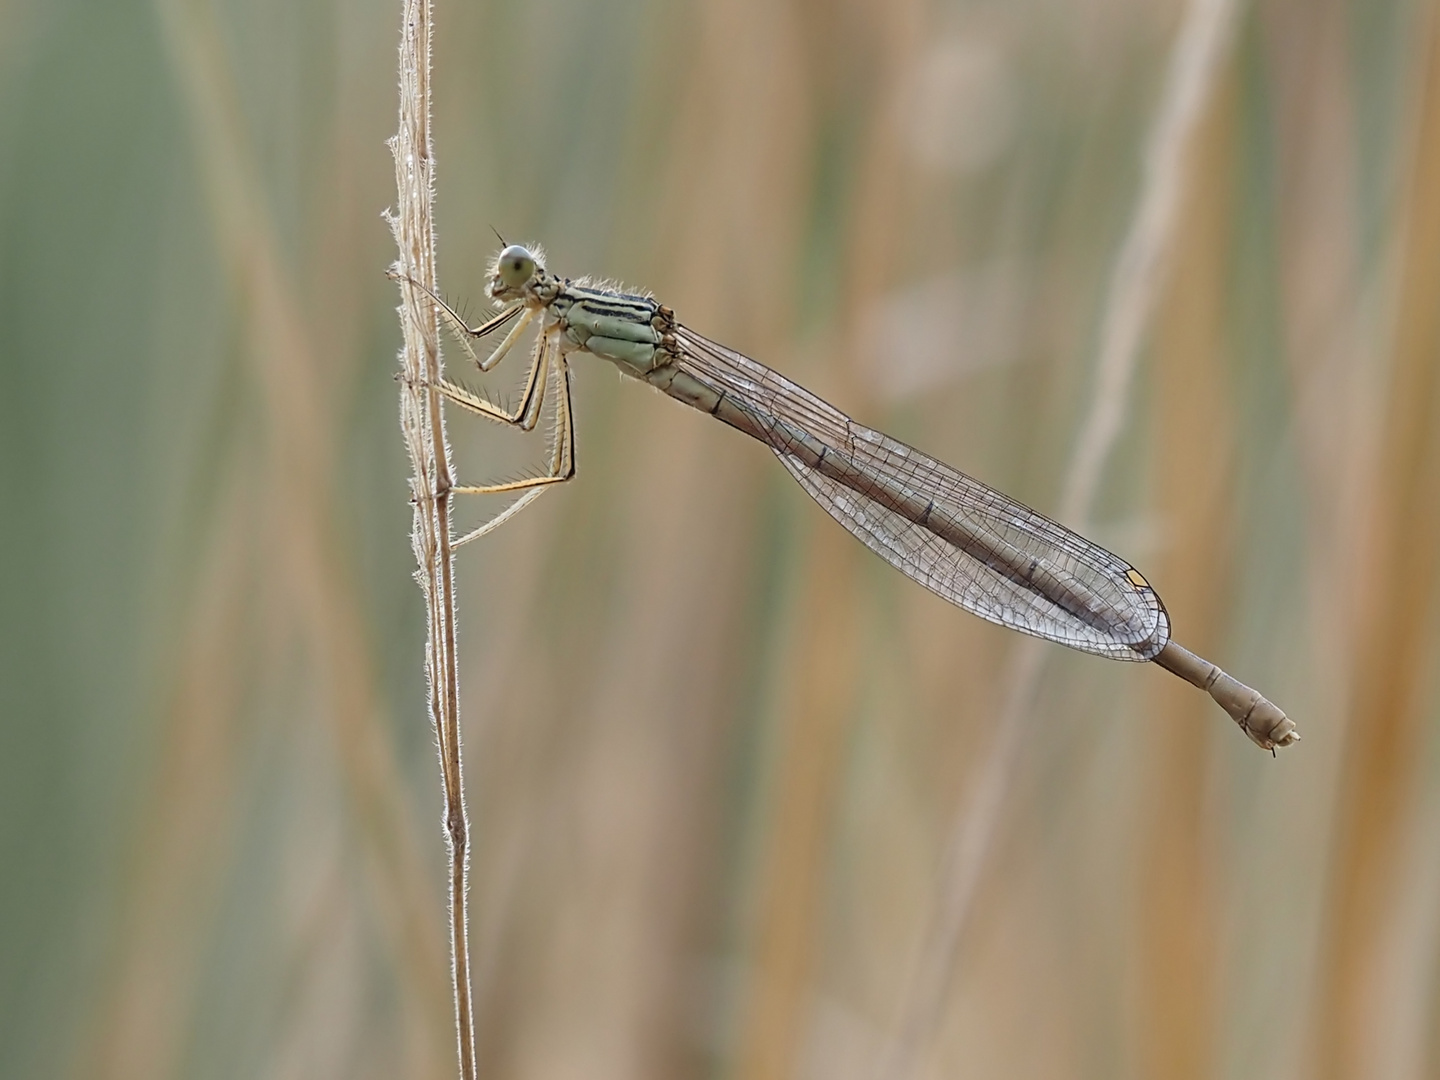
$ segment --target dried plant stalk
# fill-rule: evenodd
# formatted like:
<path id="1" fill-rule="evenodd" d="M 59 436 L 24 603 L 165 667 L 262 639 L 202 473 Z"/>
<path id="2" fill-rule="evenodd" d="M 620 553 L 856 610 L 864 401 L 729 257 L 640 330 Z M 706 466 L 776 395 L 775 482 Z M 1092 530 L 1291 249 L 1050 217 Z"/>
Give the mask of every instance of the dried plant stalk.
<path id="1" fill-rule="evenodd" d="M 440 377 L 437 316 L 430 299 L 408 282 L 436 291 L 430 81 L 433 6 L 429 0 L 404 0 L 399 65 L 399 128 L 389 143 L 396 166 L 397 208 L 388 218 L 399 249 L 394 271 L 401 284 L 400 318 L 403 336 L 400 406 L 402 435 L 412 463 L 413 547 L 417 562 L 416 576 L 426 600 L 428 620 L 426 662 L 431 717 L 436 729 L 443 783 L 445 828 L 450 858 L 450 938 L 460 1074 L 463 1080 L 476 1077 L 467 929 L 468 824 L 464 801 L 459 722 L 453 558 L 450 524 L 451 465 L 440 397 L 435 389 Z"/>

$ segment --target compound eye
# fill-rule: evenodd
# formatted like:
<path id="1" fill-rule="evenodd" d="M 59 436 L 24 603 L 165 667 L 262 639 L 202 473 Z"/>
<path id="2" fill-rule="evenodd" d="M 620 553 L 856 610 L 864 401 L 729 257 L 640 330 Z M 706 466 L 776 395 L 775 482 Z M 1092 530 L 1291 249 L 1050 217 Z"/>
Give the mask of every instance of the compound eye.
<path id="1" fill-rule="evenodd" d="M 518 289 L 531 279 L 536 270 L 536 263 L 530 252 L 521 245 L 510 245 L 503 250 L 498 257 L 496 274 L 507 289 Z"/>

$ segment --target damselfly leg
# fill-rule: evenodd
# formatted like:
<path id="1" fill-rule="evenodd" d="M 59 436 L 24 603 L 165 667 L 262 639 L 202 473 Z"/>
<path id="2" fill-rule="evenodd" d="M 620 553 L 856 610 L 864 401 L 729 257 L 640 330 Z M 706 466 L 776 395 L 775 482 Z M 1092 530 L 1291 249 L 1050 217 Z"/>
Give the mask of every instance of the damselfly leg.
<path id="1" fill-rule="evenodd" d="M 549 470 L 542 475 L 483 485 L 456 485 L 451 489 L 454 494 L 485 495 L 522 493 L 517 500 L 493 518 L 455 540 L 452 546 L 457 547 L 487 534 L 512 518 L 551 487 L 569 480 L 575 475 L 573 416 L 568 364 L 559 347 L 558 334 L 552 331 L 538 335 L 522 401 L 514 412 L 507 412 L 465 387 L 443 380 L 435 387 L 446 399 L 466 410 L 527 432 L 533 430 L 542 412 L 548 386 L 553 380 L 553 443 Z"/>
<path id="2" fill-rule="evenodd" d="M 532 383 L 541 367 L 545 368 L 543 384 L 555 383 L 556 403 L 554 409 L 555 433 L 550 471 L 545 475 L 486 485 L 456 485 L 451 491 L 463 494 L 498 494 L 551 485 L 568 480 L 574 476 L 573 425 L 568 364 L 560 352 L 557 335 L 542 335 L 537 344 L 537 361 L 532 373 Z M 458 396 L 442 385 L 441 391 L 446 398 L 467 409 L 493 419 L 492 405 L 462 389 Z M 543 388 L 534 398 L 534 412 L 538 414 L 544 394 Z M 530 430 L 521 421 L 504 416 L 505 422 Z"/>
<path id="3" fill-rule="evenodd" d="M 495 421 L 527 431 L 533 430 L 538 421 L 545 394 L 546 370 L 546 353 L 549 346 L 547 335 L 542 333 L 537 338 L 520 404 L 513 412 L 506 410 L 475 391 L 443 378 L 436 385 L 436 389 L 445 397 L 461 407 Z M 503 343 L 495 352 L 509 351 L 512 343 Z M 523 317 L 514 330 L 523 329 L 528 319 Z"/>
<path id="4" fill-rule="evenodd" d="M 484 485 L 453 485 L 450 490 L 453 494 L 486 495 L 520 493 L 520 498 L 487 522 L 456 539 L 451 546 L 458 546 L 484 535 L 508 521 L 547 490 L 572 478 L 575 473 L 573 419 L 568 363 L 560 350 L 558 333 L 553 327 L 537 335 L 521 399 L 515 410 L 507 410 L 476 391 L 442 377 L 434 387 L 445 399 L 470 412 L 529 433 L 538 424 L 549 384 L 554 381 L 553 440 L 550 465 L 546 474 Z M 485 322 L 472 327 L 447 302 L 420 283 L 408 279 L 410 284 L 427 294 L 457 343 L 481 372 L 488 372 L 507 356 L 541 310 L 522 303 L 514 304 Z M 471 345 L 519 316 L 503 341 L 483 360 Z"/>
<path id="5" fill-rule="evenodd" d="M 452 489 L 455 493 L 481 495 L 521 492 L 521 497 L 495 517 L 454 541 L 452 546 L 459 546 L 484 535 L 504 524 L 548 490 L 573 478 L 575 473 L 573 413 L 568 363 L 559 346 L 558 333 L 542 334 L 536 346 L 541 358 L 537 365 L 545 368 L 544 384 L 554 381 L 554 435 L 549 472 L 543 475 L 488 485 L 458 485 Z M 469 403 L 453 396 L 442 388 L 447 398 L 466 408 L 473 408 Z M 536 415 L 544 395 L 543 388 L 536 396 Z M 489 412 L 477 410 L 489 417 Z"/>

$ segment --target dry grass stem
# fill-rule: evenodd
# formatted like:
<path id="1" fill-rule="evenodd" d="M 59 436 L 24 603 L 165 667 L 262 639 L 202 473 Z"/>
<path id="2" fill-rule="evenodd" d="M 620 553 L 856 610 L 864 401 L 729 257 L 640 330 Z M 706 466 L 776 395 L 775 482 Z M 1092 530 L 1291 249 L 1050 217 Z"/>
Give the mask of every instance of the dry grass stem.
<path id="1" fill-rule="evenodd" d="M 451 464 L 437 384 L 440 376 L 437 314 L 429 297 L 407 284 L 402 284 L 399 312 L 403 336 L 402 353 L 401 430 L 412 463 L 413 545 L 418 567 L 416 575 L 426 599 L 428 619 L 426 663 L 430 709 L 438 740 L 445 799 L 444 821 L 450 857 L 450 936 L 459 1061 L 462 1080 L 474 1080 L 476 1068 L 467 935 L 468 826 L 463 795 L 456 652 L 454 574 L 450 517 Z M 396 168 L 397 207 L 389 219 L 399 250 L 395 269 L 400 280 L 417 282 L 436 292 L 430 81 L 433 9 L 429 0 L 404 0 L 399 65 L 399 128 L 390 145 Z"/>

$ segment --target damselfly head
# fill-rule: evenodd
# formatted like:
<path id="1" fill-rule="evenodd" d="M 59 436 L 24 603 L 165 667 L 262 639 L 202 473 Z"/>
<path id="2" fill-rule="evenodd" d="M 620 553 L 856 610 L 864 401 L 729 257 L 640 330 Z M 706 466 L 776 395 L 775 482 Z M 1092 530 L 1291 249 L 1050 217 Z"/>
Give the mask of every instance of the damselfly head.
<path id="1" fill-rule="evenodd" d="M 493 267 L 489 287 L 489 294 L 496 299 L 510 299 L 517 298 L 525 286 L 541 268 L 535 255 L 522 245 L 514 244 L 506 247 L 498 254 Z"/>

